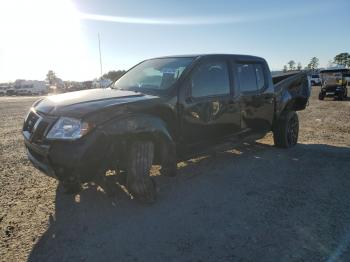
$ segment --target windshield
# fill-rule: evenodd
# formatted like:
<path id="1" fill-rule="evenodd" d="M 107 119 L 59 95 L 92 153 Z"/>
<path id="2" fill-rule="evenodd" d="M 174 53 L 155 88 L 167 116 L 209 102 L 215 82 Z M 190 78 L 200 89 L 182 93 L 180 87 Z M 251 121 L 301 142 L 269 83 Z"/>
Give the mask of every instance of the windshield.
<path id="1" fill-rule="evenodd" d="M 129 71 L 113 84 L 112 88 L 126 90 L 150 89 L 155 90 L 166 90 L 173 84 L 177 81 L 183 72 L 192 61 L 195 58 L 183 57 L 181 58 L 163 58 L 147 60 L 141 63 Z"/>

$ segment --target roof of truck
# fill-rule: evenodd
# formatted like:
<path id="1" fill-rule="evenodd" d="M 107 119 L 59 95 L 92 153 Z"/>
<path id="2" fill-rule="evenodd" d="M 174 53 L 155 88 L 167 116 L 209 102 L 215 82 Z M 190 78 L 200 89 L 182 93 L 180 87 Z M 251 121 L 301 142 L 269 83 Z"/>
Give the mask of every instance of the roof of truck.
<path id="1" fill-rule="evenodd" d="M 153 59 L 160 58 L 177 58 L 186 57 L 197 58 L 202 57 L 219 56 L 223 56 L 232 57 L 244 60 L 244 59 L 251 60 L 265 60 L 261 57 L 249 55 L 237 54 L 227 54 L 213 53 L 211 54 L 197 54 L 179 55 L 173 55 L 158 57 L 153 58 Z"/>

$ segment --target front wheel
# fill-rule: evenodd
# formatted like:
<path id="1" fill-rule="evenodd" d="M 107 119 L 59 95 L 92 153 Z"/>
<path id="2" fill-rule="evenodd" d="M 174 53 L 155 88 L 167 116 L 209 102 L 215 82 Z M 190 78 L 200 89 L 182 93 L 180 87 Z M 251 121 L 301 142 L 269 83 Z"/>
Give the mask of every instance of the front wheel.
<path id="1" fill-rule="evenodd" d="M 284 148 L 288 148 L 292 147 L 296 145 L 298 140 L 299 126 L 299 122 L 297 113 L 294 111 L 287 111 L 282 113 L 280 117 L 277 121 L 276 123 L 273 131 L 274 143 L 276 147 Z"/>
<path id="2" fill-rule="evenodd" d="M 127 187 L 130 193 L 138 200 L 145 203 L 151 203 L 155 201 L 156 197 L 156 187 L 155 182 L 150 176 L 150 170 L 152 166 L 154 155 L 154 145 L 152 141 L 141 140 L 139 141 L 134 141 L 130 143 L 128 155 L 127 160 L 127 175 L 126 179 Z"/>
<path id="3" fill-rule="evenodd" d="M 74 195 L 79 193 L 82 189 L 82 187 L 80 181 L 76 178 L 78 177 L 69 177 L 63 180 L 59 180 L 61 185 L 63 186 L 64 191 L 66 194 L 70 194 Z"/>

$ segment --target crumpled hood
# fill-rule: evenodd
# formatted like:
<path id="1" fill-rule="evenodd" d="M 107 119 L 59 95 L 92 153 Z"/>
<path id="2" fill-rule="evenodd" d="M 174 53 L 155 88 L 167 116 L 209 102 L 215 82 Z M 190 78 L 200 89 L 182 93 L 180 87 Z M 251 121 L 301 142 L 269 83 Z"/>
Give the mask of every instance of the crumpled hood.
<path id="1" fill-rule="evenodd" d="M 157 96 L 152 96 L 137 92 L 131 91 L 119 90 L 108 88 L 104 89 L 95 89 L 72 92 L 56 95 L 46 97 L 35 105 L 35 110 L 46 115 L 58 116 L 81 117 L 93 112 L 109 107 L 122 104 L 148 100 L 158 98 Z"/>

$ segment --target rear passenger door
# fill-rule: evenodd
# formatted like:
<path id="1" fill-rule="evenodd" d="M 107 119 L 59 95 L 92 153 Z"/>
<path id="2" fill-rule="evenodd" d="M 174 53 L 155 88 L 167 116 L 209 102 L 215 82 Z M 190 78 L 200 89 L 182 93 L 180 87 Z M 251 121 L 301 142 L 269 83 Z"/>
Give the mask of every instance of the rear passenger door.
<path id="1" fill-rule="evenodd" d="M 234 67 L 234 74 L 238 83 L 240 96 L 241 120 L 242 129 L 248 128 L 260 132 L 265 132 L 271 130 L 274 112 L 274 93 L 273 86 L 269 84 L 267 76 L 270 73 L 265 64 L 258 62 L 236 62 Z"/>

